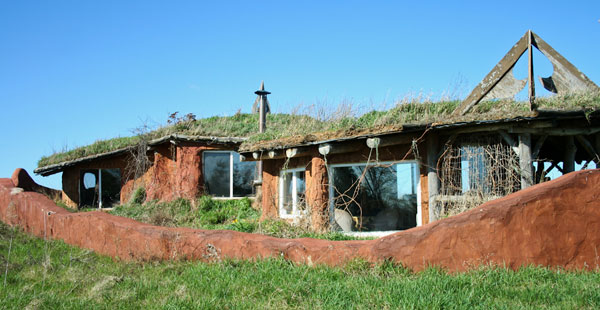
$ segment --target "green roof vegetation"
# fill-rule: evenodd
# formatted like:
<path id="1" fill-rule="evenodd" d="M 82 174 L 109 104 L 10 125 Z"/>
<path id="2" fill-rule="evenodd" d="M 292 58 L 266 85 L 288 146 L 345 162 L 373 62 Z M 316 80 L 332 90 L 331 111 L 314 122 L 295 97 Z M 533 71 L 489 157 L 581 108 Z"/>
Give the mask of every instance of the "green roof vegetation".
<path id="1" fill-rule="evenodd" d="M 238 113 L 232 116 L 215 116 L 203 119 L 185 118 L 173 121 L 168 125 L 155 130 L 128 137 L 121 137 L 105 140 L 100 140 L 89 145 L 55 153 L 51 155 L 42 157 L 38 162 L 38 168 L 73 160 L 93 155 L 101 154 L 136 145 L 143 139 L 157 139 L 174 133 L 195 136 L 234 137 L 248 137 L 257 132 L 258 124 L 258 115 Z M 288 132 L 296 134 L 302 132 L 293 128 L 299 124 L 311 128 L 319 127 L 322 122 L 306 115 L 272 114 L 267 116 L 269 126 L 266 135 L 274 135 L 273 132 Z"/>
<path id="2" fill-rule="evenodd" d="M 291 145 L 370 133 L 379 133 L 398 130 L 404 125 L 447 123 L 466 121 L 504 119 L 522 116 L 535 116 L 534 112 L 529 111 L 529 103 L 524 101 L 504 100 L 485 101 L 480 103 L 464 116 L 452 116 L 452 112 L 461 102 L 457 100 L 436 102 L 417 100 L 404 100 L 391 109 L 384 111 L 371 111 L 358 116 L 350 109 L 341 109 L 325 113 L 321 110 L 304 114 L 267 114 L 267 129 L 265 133 L 257 133 L 259 115 L 239 113 L 232 116 L 216 116 L 196 120 L 192 113 L 182 117 L 171 115 L 168 125 L 144 134 L 145 138 L 154 139 L 176 133 L 194 136 L 245 137 L 249 139 L 241 145 L 241 150 L 246 151 L 286 145 Z M 89 145 L 43 157 L 38 163 L 38 168 L 92 155 L 101 154 L 137 144 L 142 136 L 131 136 L 99 141 Z M 559 96 L 542 97 L 535 99 L 539 110 L 568 111 L 595 111 L 600 109 L 600 93 L 578 93 Z"/>

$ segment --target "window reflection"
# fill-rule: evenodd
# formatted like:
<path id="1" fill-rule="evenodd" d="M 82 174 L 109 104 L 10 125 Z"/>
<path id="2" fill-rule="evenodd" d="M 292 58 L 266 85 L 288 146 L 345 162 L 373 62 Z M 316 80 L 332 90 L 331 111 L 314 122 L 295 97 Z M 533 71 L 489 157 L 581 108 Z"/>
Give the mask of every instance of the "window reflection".
<path id="1" fill-rule="evenodd" d="M 117 168 L 113 169 L 85 169 L 80 171 L 79 202 L 79 207 L 86 207 L 99 208 L 97 207 L 109 208 L 116 204 L 120 203 L 121 179 L 121 173 L 120 169 Z"/>
<path id="2" fill-rule="evenodd" d="M 230 197 L 230 153 L 210 152 L 204 152 L 204 159 L 203 163 L 204 167 L 204 176 L 206 192 L 211 195 L 219 197 Z"/>
<path id="3" fill-rule="evenodd" d="M 418 175 L 416 163 L 399 163 L 395 164 L 373 166 L 359 165 L 338 166 L 333 168 L 333 178 L 331 186 L 334 207 L 346 211 L 355 218 L 356 230 L 394 230 L 405 229 L 416 226 L 417 202 L 416 188 L 418 180 Z"/>
<path id="4" fill-rule="evenodd" d="M 279 206 L 280 204 L 280 217 L 294 217 L 299 215 L 301 211 L 305 209 L 305 192 L 306 188 L 305 179 L 305 173 L 304 169 L 295 169 L 282 171 L 280 178 L 280 188 L 281 192 Z"/>
<path id="5" fill-rule="evenodd" d="M 227 151 L 205 151 L 203 154 L 203 165 L 205 189 L 206 193 L 218 197 L 231 197 L 232 192 L 234 197 L 244 197 L 254 195 L 254 189 L 253 182 L 255 178 L 256 162 L 241 162 L 238 153 Z M 233 179 L 231 179 L 231 170 L 233 166 Z"/>

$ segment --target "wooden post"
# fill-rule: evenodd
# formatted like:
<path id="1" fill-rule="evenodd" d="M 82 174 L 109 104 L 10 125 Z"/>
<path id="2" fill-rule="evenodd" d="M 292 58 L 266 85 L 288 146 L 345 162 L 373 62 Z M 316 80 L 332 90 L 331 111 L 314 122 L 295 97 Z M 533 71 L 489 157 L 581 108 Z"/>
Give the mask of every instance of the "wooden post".
<path id="1" fill-rule="evenodd" d="M 429 223 L 436 221 L 439 217 L 440 212 L 439 205 L 436 200 L 440 190 L 440 180 L 438 174 L 437 167 L 438 155 L 439 151 L 438 138 L 437 134 L 433 133 L 430 133 L 427 138 L 427 168 L 429 200 Z"/>
<path id="2" fill-rule="evenodd" d="M 531 154 L 531 135 L 527 133 L 522 133 L 524 134 L 519 134 L 519 164 L 521 172 L 521 189 L 524 189 L 532 185 L 533 185 L 533 170 Z"/>
<path id="3" fill-rule="evenodd" d="M 577 149 L 574 142 L 574 136 L 568 136 L 566 137 L 565 146 L 565 150 L 563 164 L 563 174 L 566 174 L 575 170 L 575 156 Z"/>
<path id="4" fill-rule="evenodd" d="M 529 95 L 530 109 L 532 110 L 536 110 L 535 101 L 535 91 L 534 78 L 533 57 L 533 53 L 532 44 L 533 36 L 531 30 L 528 30 L 528 74 L 529 92 L 528 90 Z"/>
<path id="5" fill-rule="evenodd" d="M 537 161 L 538 165 L 537 164 L 537 168 L 535 171 L 535 178 L 534 183 L 537 184 L 542 183 L 544 176 L 545 178 L 544 171 L 545 161 Z"/>

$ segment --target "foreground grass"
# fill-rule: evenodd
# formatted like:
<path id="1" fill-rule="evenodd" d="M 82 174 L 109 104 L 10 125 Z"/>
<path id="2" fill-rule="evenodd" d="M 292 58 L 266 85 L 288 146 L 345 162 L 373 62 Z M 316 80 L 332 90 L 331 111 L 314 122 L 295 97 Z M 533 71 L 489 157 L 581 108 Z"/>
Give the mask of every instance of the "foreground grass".
<path id="1" fill-rule="evenodd" d="M 600 272 L 551 271 L 545 268 L 531 267 L 514 272 L 496 268 L 487 268 L 454 275 L 432 268 L 420 273 L 415 273 L 389 262 L 374 266 L 356 260 L 342 268 L 298 266 L 281 259 L 272 259 L 255 262 L 225 261 L 216 263 L 186 262 L 139 263 L 116 261 L 66 244 L 60 241 L 45 241 L 25 234 L 0 223 L 0 261 L 1 269 L 0 309 L 52 309 L 56 308 L 81 309 L 277 309 L 285 308 L 306 309 L 439 309 L 443 308 L 476 309 L 502 308 L 507 309 L 595 309 L 600 307 Z"/>
<path id="2" fill-rule="evenodd" d="M 307 227 L 292 225 L 282 219 L 271 219 L 260 221 L 260 212 L 251 207 L 251 201 L 247 198 L 236 200 L 218 200 L 212 199 L 208 196 L 203 196 L 194 201 L 181 198 L 168 202 L 151 201 L 142 203 L 146 197 L 135 197 L 141 195 L 142 187 L 134 193 L 133 198 L 129 203 L 115 207 L 110 213 L 114 215 L 130 218 L 142 222 L 161 226 L 194 228 L 201 229 L 221 229 L 262 234 L 282 238 L 302 238 L 307 237 L 312 238 L 334 240 L 349 240 L 366 239 L 345 235 L 339 232 L 315 233 Z"/>

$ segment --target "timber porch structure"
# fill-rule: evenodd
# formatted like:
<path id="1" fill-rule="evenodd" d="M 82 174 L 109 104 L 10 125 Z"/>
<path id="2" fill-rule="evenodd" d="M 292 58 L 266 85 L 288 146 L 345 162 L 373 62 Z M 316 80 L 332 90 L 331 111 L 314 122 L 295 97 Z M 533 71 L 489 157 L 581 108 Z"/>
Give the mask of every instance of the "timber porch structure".
<path id="1" fill-rule="evenodd" d="M 576 100 L 577 94 L 588 93 L 598 95 L 599 88 L 568 61 L 534 33 L 529 30 L 460 105 L 456 107 L 451 117 L 443 121 L 406 124 L 393 129 L 343 135 L 328 139 L 311 137 L 242 145 L 240 152 L 243 161 L 262 161 L 262 205 L 263 217 L 279 217 L 298 222 L 307 221 L 314 230 L 338 229 L 345 231 L 394 231 L 422 225 L 547 180 L 549 171 L 555 169 L 564 174 L 574 171 L 577 163 L 584 169 L 596 165 L 600 160 L 600 113 L 582 106 L 572 106 L 567 109 L 538 108 L 533 71 L 532 48 L 537 48 L 549 59 L 554 68 L 554 75 L 540 79 L 542 87 L 568 100 Z M 487 106 L 501 105 L 505 98 L 513 97 L 527 86 L 529 99 L 525 109 L 520 110 L 510 107 L 493 115 L 477 112 L 476 105 L 485 101 Z M 514 78 L 513 69 L 518 60 L 528 50 L 529 77 L 521 81 Z"/>

